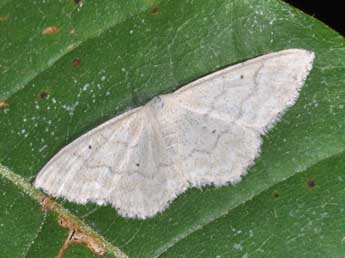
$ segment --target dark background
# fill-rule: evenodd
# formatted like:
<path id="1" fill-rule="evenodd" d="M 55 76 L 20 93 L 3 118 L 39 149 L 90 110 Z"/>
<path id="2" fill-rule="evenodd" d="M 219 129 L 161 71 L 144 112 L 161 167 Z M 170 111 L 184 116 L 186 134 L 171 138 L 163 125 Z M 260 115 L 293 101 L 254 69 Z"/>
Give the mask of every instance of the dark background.
<path id="1" fill-rule="evenodd" d="M 343 1 L 337 1 L 315 0 L 286 0 L 284 1 L 292 5 L 306 13 L 310 14 L 323 22 L 333 29 L 337 31 L 343 35 L 345 35 L 345 10 Z"/>

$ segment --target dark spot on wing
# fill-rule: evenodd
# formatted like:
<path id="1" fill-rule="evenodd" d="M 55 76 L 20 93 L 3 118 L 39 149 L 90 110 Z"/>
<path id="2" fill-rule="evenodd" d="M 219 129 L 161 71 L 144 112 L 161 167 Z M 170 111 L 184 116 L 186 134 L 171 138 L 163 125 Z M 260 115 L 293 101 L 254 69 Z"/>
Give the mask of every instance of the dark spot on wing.
<path id="1" fill-rule="evenodd" d="M 91 151 L 92 147 L 90 144 L 88 147 Z"/>

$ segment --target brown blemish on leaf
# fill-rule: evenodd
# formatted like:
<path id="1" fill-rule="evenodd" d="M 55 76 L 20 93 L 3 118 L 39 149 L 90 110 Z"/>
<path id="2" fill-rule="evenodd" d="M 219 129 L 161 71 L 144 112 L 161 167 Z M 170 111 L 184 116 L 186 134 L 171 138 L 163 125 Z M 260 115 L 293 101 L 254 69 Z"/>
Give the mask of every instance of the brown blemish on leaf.
<path id="1" fill-rule="evenodd" d="M 0 101 L 0 109 L 5 109 L 9 107 L 9 103 L 6 101 Z"/>
<path id="2" fill-rule="evenodd" d="M 273 195 L 274 198 L 279 198 L 280 196 L 281 195 L 277 192 L 274 192 Z"/>
<path id="3" fill-rule="evenodd" d="M 54 202 L 54 199 L 50 197 L 46 196 L 45 196 L 40 203 L 43 211 L 47 212 L 47 211 L 51 210 L 51 207 Z"/>
<path id="4" fill-rule="evenodd" d="M 151 13 L 154 15 L 157 15 L 159 11 L 159 8 L 158 7 L 154 7 L 151 9 Z"/>
<path id="5" fill-rule="evenodd" d="M 82 7 L 84 3 L 84 1 L 82 0 L 74 0 L 74 3 L 80 7 Z"/>
<path id="6" fill-rule="evenodd" d="M 93 253 L 99 256 L 103 256 L 106 252 L 105 247 L 100 241 L 87 234 L 86 234 L 77 226 L 70 220 L 62 216 L 60 216 L 58 220 L 59 225 L 69 230 L 69 233 L 64 243 L 61 247 L 56 258 L 60 258 L 63 257 L 64 252 L 70 245 L 75 244 L 83 244 L 87 246 Z"/>
<path id="7" fill-rule="evenodd" d="M 117 254 L 120 257 L 128 257 L 119 252 L 114 252 L 114 250 L 109 249 L 109 245 L 107 245 L 106 241 L 96 235 L 96 234 L 86 227 L 80 222 L 78 220 L 74 215 L 67 213 L 67 215 L 60 215 L 58 219 L 58 223 L 63 227 L 68 229 L 69 233 L 67 238 L 64 243 L 61 247 L 56 257 L 59 258 L 63 257 L 64 251 L 72 244 L 83 244 L 89 248 L 93 253 L 99 256 L 106 255 L 107 251 L 111 250 L 111 253 Z M 40 200 L 40 204 L 44 212 L 53 211 L 60 211 L 58 214 L 61 214 L 61 209 L 62 209 L 61 205 L 56 202 L 53 198 L 46 196 L 40 192 L 41 197 Z"/>
<path id="8" fill-rule="evenodd" d="M 59 27 L 55 26 L 50 26 L 48 27 L 47 27 L 42 31 L 42 35 L 51 35 L 56 33 L 60 30 Z"/>
<path id="9" fill-rule="evenodd" d="M 66 220 L 71 222 L 68 224 L 73 224 L 76 229 L 93 240 L 89 242 L 98 244 L 96 246 L 104 252 L 98 251 L 99 255 L 100 254 L 105 252 L 116 257 L 123 258 L 128 258 L 128 256 L 120 249 L 109 242 L 100 235 L 78 217 L 66 209 L 52 198 L 48 198 L 43 192 L 33 187 L 32 183 L 18 175 L 0 163 L 0 176 L 4 177 L 17 186 L 19 189 L 33 200 L 42 206 L 42 208 L 46 209 L 45 212 L 51 212 L 58 215 L 60 217 L 66 218 Z"/>
<path id="10" fill-rule="evenodd" d="M 315 186 L 316 185 L 314 180 L 309 180 L 307 184 L 308 186 L 308 188 L 314 188 Z"/>
<path id="11" fill-rule="evenodd" d="M 72 244 L 83 244 L 87 246 L 93 253 L 99 256 L 105 255 L 106 251 L 105 245 L 98 239 L 89 234 L 85 233 L 78 225 L 74 223 L 72 219 L 61 215 L 58 219 L 58 224 L 64 228 L 66 228 L 70 231 L 64 243 L 61 247 L 56 257 L 59 258 L 63 257 L 64 251 Z M 57 205 L 53 198 L 46 196 L 44 196 L 40 202 L 42 209 L 46 212 L 56 209 Z"/>
<path id="12" fill-rule="evenodd" d="M 0 22 L 4 22 L 8 20 L 8 16 L 0 16 Z"/>
<path id="13" fill-rule="evenodd" d="M 77 68 L 79 68 L 81 64 L 81 62 L 80 58 L 74 58 L 72 62 L 73 66 Z"/>
<path id="14" fill-rule="evenodd" d="M 49 97 L 49 93 L 45 91 L 42 91 L 39 95 L 40 99 L 42 99 L 43 100 L 48 98 Z"/>

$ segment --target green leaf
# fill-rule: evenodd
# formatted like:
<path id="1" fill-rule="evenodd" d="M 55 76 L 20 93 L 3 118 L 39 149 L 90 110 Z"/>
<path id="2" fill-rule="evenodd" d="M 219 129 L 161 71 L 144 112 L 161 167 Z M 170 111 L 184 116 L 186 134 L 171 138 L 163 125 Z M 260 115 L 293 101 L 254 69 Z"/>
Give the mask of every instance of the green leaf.
<path id="1" fill-rule="evenodd" d="M 66 215 L 82 228 L 105 243 L 108 254 L 125 254 L 129 257 L 287 257 L 343 257 L 345 249 L 343 227 L 345 219 L 342 201 L 344 197 L 344 133 L 345 91 L 343 85 L 345 78 L 345 43 L 342 37 L 318 21 L 277 0 L 157 1 L 82 1 L 83 5 L 70 1 L 28 1 L 24 3 L 4 0 L 0 2 L 0 36 L 0 67 L 0 101 L 4 101 L 0 110 L 0 183 L 0 230 L 0 248 L 4 257 L 54 257 L 69 233 L 56 222 L 60 215 Z M 226 66 L 257 56 L 288 48 L 302 48 L 314 51 L 316 55 L 314 66 L 298 101 L 264 139 L 261 156 L 239 184 L 220 188 L 210 187 L 190 190 L 181 196 L 162 214 L 145 221 L 121 218 L 114 208 L 89 204 L 84 206 L 58 200 L 61 205 L 47 213 L 40 208 L 41 193 L 31 188 L 30 183 L 43 165 L 61 148 L 88 130 L 129 109 L 143 104 L 156 95 L 173 91 L 188 82 Z M 94 257 L 85 246 L 74 245 L 67 249 L 64 257 Z M 42 32 L 54 25 L 55 33 L 47 34 Z"/>
<path id="2" fill-rule="evenodd" d="M 344 186 L 345 178 L 345 165 L 344 160 L 345 156 L 343 152 L 340 155 L 324 160 L 303 172 L 292 177 L 283 182 L 278 184 L 255 197 L 244 205 L 239 206 L 231 212 L 206 225 L 201 229 L 191 234 L 187 238 L 173 246 L 163 257 L 304 257 L 342 257 L 345 249 L 344 245 L 345 237 L 344 230 L 340 225 L 344 225 L 344 215 L 345 209 L 343 203 L 345 196 Z M 327 171 L 331 171 L 331 178 Z"/>

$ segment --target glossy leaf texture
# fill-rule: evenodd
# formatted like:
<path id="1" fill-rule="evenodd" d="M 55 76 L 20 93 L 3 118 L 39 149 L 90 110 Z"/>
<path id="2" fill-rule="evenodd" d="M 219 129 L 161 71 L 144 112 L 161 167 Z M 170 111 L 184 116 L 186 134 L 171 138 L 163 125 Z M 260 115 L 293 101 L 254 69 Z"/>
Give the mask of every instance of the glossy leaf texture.
<path id="1" fill-rule="evenodd" d="M 345 250 L 343 225 L 345 221 L 343 204 L 344 190 L 345 104 L 345 41 L 341 36 L 320 22 L 278 0 L 253 1 L 247 0 L 186 1 L 55 1 L 51 0 L 22 2 L 2 0 L 0 4 L 0 148 L 0 163 L 31 183 L 42 166 L 59 150 L 74 139 L 103 122 L 129 109 L 144 104 L 154 96 L 172 91 L 194 80 L 219 69 L 267 53 L 290 48 L 301 48 L 314 51 L 316 56 L 313 69 L 296 104 L 290 109 L 264 139 L 261 156 L 239 184 L 220 188 L 209 187 L 190 190 L 178 198 L 164 213 L 145 221 L 121 218 L 110 206 L 101 207 L 91 204 L 84 206 L 57 200 L 115 246 L 131 257 L 284 257 L 288 254 L 293 257 L 342 257 Z M 0 177 L 0 207 L 0 248 L 6 257 L 54 257 L 68 232 L 57 224 L 56 214 L 43 212 L 38 203 L 34 201 L 12 182 Z M 74 245 L 66 251 L 65 257 L 94 257 L 84 246 Z"/>

